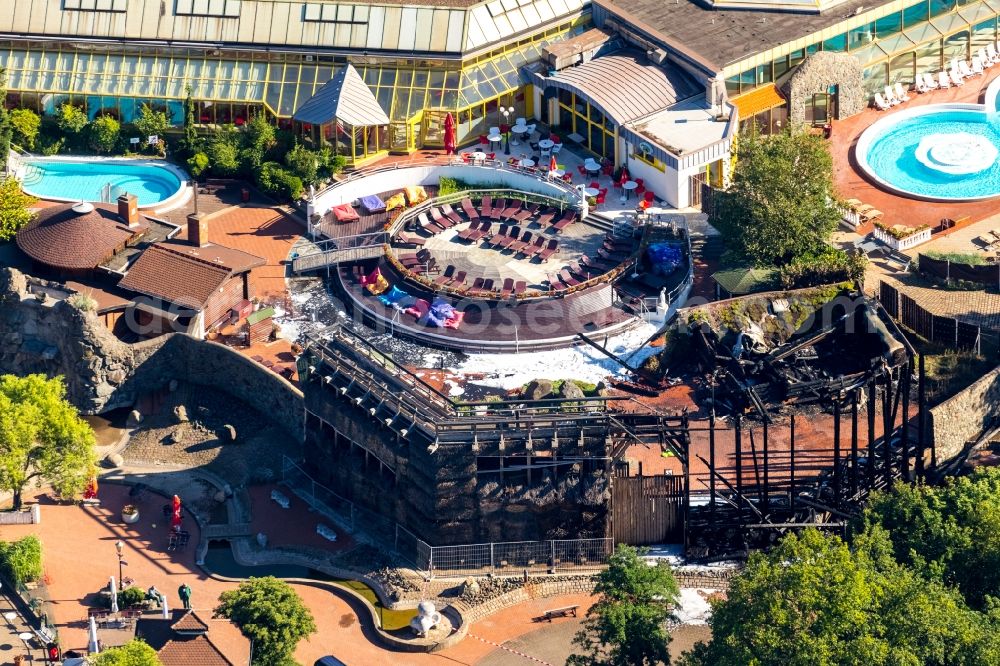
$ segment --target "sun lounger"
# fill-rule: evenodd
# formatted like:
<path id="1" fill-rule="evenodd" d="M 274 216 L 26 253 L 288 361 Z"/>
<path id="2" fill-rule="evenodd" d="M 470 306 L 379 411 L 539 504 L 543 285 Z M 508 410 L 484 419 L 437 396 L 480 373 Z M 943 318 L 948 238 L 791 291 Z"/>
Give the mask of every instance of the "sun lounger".
<path id="1" fill-rule="evenodd" d="M 545 246 L 545 241 L 544 237 L 540 235 L 536 235 L 530 245 L 527 245 L 521 250 L 521 254 L 528 258 L 530 258 L 542 251 Z"/>
<path id="2" fill-rule="evenodd" d="M 497 203 L 492 209 L 489 216 L 492 220 L 497 220 L 501 219 L 502 213 L 506 205 L 506 201 L 504 199 L 500 199 Z"/>
<path id="3" fill-rule="evenodd" d="M 501 214 L 501 218 L 511 220 L 521 210 L 522 202 L 515 200 L 511 200 Z"/>
<path id="4" fill-rule="evenodd" d="M 484 282 L 483 291 L 491 294 L 495 294 L 494 280 L 488 277 Z"/>
<path id="5" fill-rule="evenodd" d="M 492 212 L 492 201 L 490 195 L 485 195 L 482 199 L 480 205 L 480 212 L 481 216 L 486 217 L 490 217 Z"/>
<path id="6" fill-rule="evenodd" d="M 472 235 L 479 230 L 481 223 L 477 221 L 473 221 L 467 229 L 460 231 L 456 234 L 456 238 L 467 241 L 470 240 Z"/>
<path id="7" fill-rule="evenodd" d="M 498 242 L 508 237 L 509 225 L 507 224 L 501 224 L 499 230 L 491 235 L 483 242 L 495 247 Z"/>
<path id="8" fill-rule="evenodd" d="M 445 270 L 434 282 L 434 286 L 444 286 L 448 284 L 453 280 L 456 268 L 452 265 L 448 265 Z"/>
<path id="9" fill-rule="evenodd" d="M 575 210 L 567 210 L 563 215 L 556 223 L 552 225 L 555 230 L 560 232 L 575 222 L 576 214 Z"/>
<path id="10" fill-rule="evenodd" d="M 550 239 L 546 247 L 538 253 L 538 255 L 541 262 L 546 262 L 551 256 L 557 252 L 558 248 L 558 241 L 554 239 Z"/>
<path id="11" fill-rule="evenodd" d="M 532 233 L 526 230 L 520 239 L 513 242 L 508 248 L 516 254 L 520 254 L 531 241 L 532 237 Z"/>
<path id="12" fill-rule="evenodd" d="M 964 77 L 972 77 L 975 73 L 970 66 L 968 62 L 961 58 L 958 62 L 958 66 L 959 70 Z"/>
<path id="13" fill-rule="evenodd" d="M 550 290 L 555 291 L 560 291 L 565 289 L 568 287 L 563 283 L 554 275 L 550 274 L 551 275 L 547 275 L 547 280 L 549 284 Z"/>
<path id="14" fill-rule="evenodd" d="M 477 242 L 485 236 L 489 234 L 492 226 L 492 222 L 486 221 L 480 223 L 480 227 L 466 238 L 473 242 Z"/>
<path id="15" fill-rule="evenodd" d="M 451 206 L 450 204 L 444 204 L 441 206 L 441 210 L 445 217 L 455 224 L 459 224 L 467 221 L 461 217 Z"/>
<path id="16" fill-rule="evenodd" d="M 580 284 L 580 280 L 573 277 L 567 269 L 564 268 L 559 271 L 558 275 L 562 282 L 570 286 L 576 286 Z"/>
<path id="17" fill-rule="evenodd" d="M 513 216 L 514 221 L 523 222 L 534 216 L 539 207 L 539 204 L 531 204 L 524 207 Z"/>
<path id="18" fill-rule="evenodd" d="M 504 280 L 500 295 L 501 299 L 505 299 L 509 297 L 514 287 L 514 280 L 511 278 L 506 278 Z"/>
<path id="19" fill-rule="evenodd" d="M 924 81 L 922 74 L 918 73 L 915 78 L 914 84 L 914 88 L 918 93 L 922 94 L 929 91 L 929 89 Z"/>
<path id="20" fill-rule="evenodd" d="M 535 221 L 543 228 L 550 225 L 556 214 L 556 212 L 551 209 L 546 209 L 543 213 L 539 215 Z"/>
<path id="21" fill-rule="evenodd" d="M 470 291 L 482 290 L 483 286 L 485 282 L 485 278 L 479 277 L 475 278 Z"/>
<path id="22" fill-rule="evenodd" d="M 427 249 L 422 249 L 415 253 L 404 254 L 399 256 L 399 260 L 404 266 L 416 263 L 425 263 L 433 257 Z"/>
<path id="23" fill-rule="evenodd" d="M 461 207 L 466 216 L 470 220 L 476 220 L 480 217 L 479 213 L 474 206 L 469 198 L 466 198 L 461 201 Z"/>
<path id="24" fill-rule="evenodd" d="M 875 106 L 880 110 L 886 111 L 890 109 L 892 105 L 884 100 L 880 92 L 875 92 L 873 96 L 873 101 Z"/>
<path id="25" fill-rule="evenodd" d="M 986 48 L 986 52 L 988 57 L 992 62 L 993 64 L 997 63 L 1000 59 L 1000 55 L 997 50 L 993 43 L 989 43 Z"/>
<path id="26" fill-rule="evenodd" d="M 527 285 L 525 281 L 516 281 L 514 288 L 514 292 L 516 296 L 522 296 L 526 291 Z"/>
<path id="27" fill-rule="evenodd" d="M 447 230 L 455 224 L 452 220 L 446 218 L 438 208 L 431 208 L 429 212 L 433 223 L 443 230 Z"/>
<path id="28" fill-rule="evenodd" d="M 495 244 L 498 247 L 502 250 L 509 249 L 513 244 L 517 242 L 521 234 L 521 230 L 519 226 L 515 226 L 510 231 L 508 237 Z"/>
<path id="29" fill-rule="evenodd" d="M 425 242 L 425 239 L 414 234 L 409 234 L 405 232 L 402 232 L 397 235 L 397 241 L 402 244 L 410 245 L 423 246 Z"/>
<path id="30" fill-rule="evenodd" d="M 465 283 L 467 276 L 467 272 L 463 270 L 458 272 L 449 286 L 459 289 L 465 287 Z"/>
<path id="31" fill-rule="evenodd" d="M 609 252 L 602 247 L 597 250 L 597 253 L 599 257 L 605 260 L 616 264 L 621 262 L 628 258 L 628 253 L 613 253 Z"/>
<path id="32" fill-rule="evenodd" d="M 989 235 L 984 234 L 977 237 L 975 241 L 984 246 L 983 249 L 989 249 L 999 241 L 995 238 Z"/>
<path id="33" fill-rule="evenodd" d="M 950 88 L 951 84 L 951 81 L 947 71 L 943 70 L 938 73 L 939 88 L 944 89 Z"/>
<path id="34" fill-rule="evenodd" d="M 897 81 L 894 86 L 894 90 L 896 98 L 900 101 L 903 102 L 909 101 L 911 99 L 904 88 L 901 82 Z"/>

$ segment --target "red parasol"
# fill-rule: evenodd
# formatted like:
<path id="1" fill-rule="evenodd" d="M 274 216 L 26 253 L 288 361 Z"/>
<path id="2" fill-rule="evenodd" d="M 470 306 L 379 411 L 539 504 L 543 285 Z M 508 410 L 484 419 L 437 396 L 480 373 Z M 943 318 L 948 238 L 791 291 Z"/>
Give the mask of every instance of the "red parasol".
<path id="1" fill-rule="evenodd" d="M 444 146 L 447 154 L 454 154 L 456 151 L 456 140 L 454 119 L 450 112 L 445 116 L 444 127 Z"/>
<path id="2" fill-rule="evenodd" d="M 626 182 L 630 180 L 629 174 L 626 167 L 623 166 L 622 169 L 619 182 L 619 185 L 622 185 Z"/>
<path id="3" fill-rule="evenodd" d="M 176 528 L 180 527 L 182 521 L 181 514 L 181 501 L 178 495 L 174 495 L 172 501 L 173 511 L 171 519 L 171 527 Z"/>
<path id="4" fill-rule="evenodd" d="M 558 165 L 556 159 L 554 155 L 550 157 L 549 170 L 550 172 L 558 170 Z"/>

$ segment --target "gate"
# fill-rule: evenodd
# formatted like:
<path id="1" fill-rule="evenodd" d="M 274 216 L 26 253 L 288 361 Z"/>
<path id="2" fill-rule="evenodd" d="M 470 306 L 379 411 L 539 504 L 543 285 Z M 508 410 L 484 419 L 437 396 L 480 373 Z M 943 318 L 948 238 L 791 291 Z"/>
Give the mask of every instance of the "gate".
<path id="1" fill-rule="evenodd" d="M 702 171 L 689 176 L 689 206 L 698 207 L 702 205 L 703 196 L 703 191 L 707 186 L 708 175 L 706 171 Z"/>
<path id="2" fill-rule="evenodd" d="M 623 543 L 631 545 L 645 545 L 663 543 L 680 543 L 683 533 L 683 476 L 650 476 L 618 477 L 612 478 L 611 522 L 614 543 Z"/>

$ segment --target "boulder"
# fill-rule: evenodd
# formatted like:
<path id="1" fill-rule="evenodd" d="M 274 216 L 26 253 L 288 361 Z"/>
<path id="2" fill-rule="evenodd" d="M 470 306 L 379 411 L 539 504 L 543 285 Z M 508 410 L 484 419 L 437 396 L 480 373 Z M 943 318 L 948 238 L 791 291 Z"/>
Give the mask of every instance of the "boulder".
<path id="1" fill-rule="evenodd" d="M 185 405 L 177 405 L 173 411 L 174 415 L 178 422 L 188 422 L 189 419 Z"/>
<path id="2" fill-rule="evenodd" d="M 214 494 L 213 498 L 217 503 L 221 503 L 225 502 L 227 498 L 225 493 L 221 489 Z"/>
<path id="3" fill-rule="evenodd" d="M 236 430 L 234 426 L 226 423 L 219 431 L 219 438 L 225 442 L 233 443 L 236 442 L 237 436 Z"/>
<path id="4" fill-rule="evenodd" d="M 525 389 L 524 394 L 524 398 L 531 400 L 539 400 L 548 397 L 552 392 L 553 386 L 551 381 L 544 379 L 538 379 L 530 382 Z"/>
<path id="5" fill-rule="evenodd" d="M 565 380 L 560 388 L 559 396 L 563 398 L 572 399 L 579 399 L 585 397 L 584 391 L 573 381 Z"/>
<path id="6" fill-rule="evenodd" d="M 125 381 L 126 377 L 126 373 L 121 369 L 117 369 L 112 371 L 107 374 L 107 381 L 112 384 L 116 385 L 120 385 Z"/>
<path id="7" fill-rule="evenodd" d="M 185 434 L 183 428 L 179 427 L 169 433 L 163 440 L 165 444 L 176 444 L 184 442 Z"/>
<path id="8" fill-rule="evenodd" d="M 123 457 L 119 454 L 113 454 L 107 457 L 107 461 L 115 468 L 121 468 L 124 463 Z"/>
<path id="9" fill-rule="evenodd" d="M 468 596 L 474 597 L 479 595 L 481 590 L 480 586 L 477 580 L 472 577 L 465 579 L 461 593 L 463 597 Z"/>
<path id="10" fill-rule="evenodd" d="M 143 418 L 141 414 L 138 410 L 132 410 L 127 417 L 126 426 L 132 428 L 136 427 L 142 423 Z"/>

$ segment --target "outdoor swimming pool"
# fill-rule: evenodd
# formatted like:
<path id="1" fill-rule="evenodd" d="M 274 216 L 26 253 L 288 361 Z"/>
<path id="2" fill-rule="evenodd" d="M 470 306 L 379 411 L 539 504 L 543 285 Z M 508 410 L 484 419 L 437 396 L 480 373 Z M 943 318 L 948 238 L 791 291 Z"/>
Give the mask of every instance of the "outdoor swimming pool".
<path id="1" fill-rule="evenodd" d="M 163 203 L 178 193 L 182 186 L 180 172 L 172 167 L 145 162 L 117 161 L 112 160 L 86 161 L 32 159 L 23 161 L 23 174 L 22 183 L 26 192 L 39 198 L 63 201 L 111 202 L 124 193 L 135 194 L 141 208 Z"/>
<path id="2" fill-rule="evenodd" d="M 876 122 L 861 135 L 856 146 L 856 157 L 861 168 L 885 187 L 899 193 L 921 199 L 948 201 L 987 199 L 1000 194 L 1000 115 L 979 104 L 937 104 L 899 111 Z"/>

